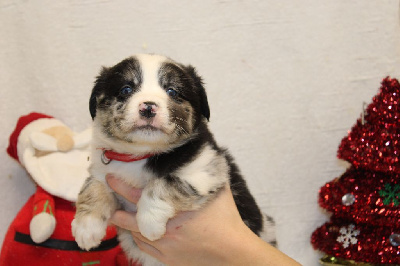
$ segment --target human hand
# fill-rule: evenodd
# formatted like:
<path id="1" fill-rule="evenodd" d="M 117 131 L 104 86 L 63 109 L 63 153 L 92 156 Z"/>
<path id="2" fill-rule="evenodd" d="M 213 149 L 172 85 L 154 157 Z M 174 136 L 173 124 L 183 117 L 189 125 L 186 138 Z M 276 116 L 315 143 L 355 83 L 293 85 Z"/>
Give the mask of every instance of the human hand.
<path id="1" fill-rule="evenodd" d="M 200 210 L 180 212 L 173 218 L 168 221 L 165 235 L 160 240 L 150 241 L 141 235 L 136 220 L 136 214 L 120 210 L 116 211 L 109 221 L 119 227 L 130 230 L 134 240 L 140 249 L 164 263 L 170 265 L 299 265 L 259 238 L 243 223 L 235 204 L 229 186 L 220 191 L 218 196 Z M 107 181 L 111 188 L 130 202 L 137 203 L 141 195 L 141 190 L 128 186 L 122 181 L 108 174 Z"/>

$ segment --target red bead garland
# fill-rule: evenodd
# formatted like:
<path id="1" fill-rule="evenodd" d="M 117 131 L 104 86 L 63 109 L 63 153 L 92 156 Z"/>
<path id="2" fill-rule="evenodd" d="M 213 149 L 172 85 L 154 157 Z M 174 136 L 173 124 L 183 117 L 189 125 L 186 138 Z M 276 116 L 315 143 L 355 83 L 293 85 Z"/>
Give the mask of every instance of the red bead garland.
<path id="1" fill-rule="evenodd" d="M 320 189 L 319 198 L 320 206 L 332 213 L 331 220 L 313 232 L 311 240 L 312 245 L 332 257 L 360 263 L 387 264 L 400 264 L 400 163 L 398 158 L 400 154 L 400 109 L 398 105 L 400 92 L 400 84 L 396 79 L 384 78 L 379 92 L 373 99 L 372 103 L 367 107 L 365 116 L 358 120 L 346 137 L 341 142 L 338 152 L 338 157 L 353 164 L 342 176 L 329 182 Z"/>
<path id="2" fill-rule="evenodd" d="M 398 228 L 400 233 L 400 208 L 392 201 L 388 204 L 384 203 L 385 199 L 390 199 L 390 197 L 380 196 L 380 191 L 385 191 L 385 184 L 398 184 L 400 180 L 400 174 L 389 174 L 377 172 L 351 167 L 338 179 L 333 180 L 322 187 L 319 194 L 319 203 L 321 207 L 331 212 L 336 216 L 349 218 L 358 223 L 366 223 L 377 226 L 390 226 L 394 228 Z M 348 193 L 354 195 L 355 199 L 354 203 L 348 206 L 344 205 L 341 198 Z M 400 190 L 398 194 L 400 197 Z"/>
<path id="3" fill-rule="evenodd" d="M 357 224 L 353 221 L 335 217 L 333 217 L 331 221 L 326 223 L 315 231 L 312 235 L 311 242 L 313 246 L 329 255 L 358 262 L 378 264 L 400 264 L 400 251 L 399 247 L 395 247 L 390 243 L 389 238 L 393 233 L 391 225 L 379 227 L 374 226 L 370 226 L 366 224 Z M 342 242 L 338 242 L 338 237 L 342 236 L 340 232 L 341 228 L 348 228 L 351 224 L 355 225 L 355 229 L 359 230 L 360 233 L 354 238 L 358 241 L 353 244 L 350 243 L 348 247 L 344 247 Z"/>
<path id="4" fill-rule="evenodd" d="M 364 120 L 364 124 L 362 124 L 362 119 L 359 119 L 356 124 L 349 133 L 341 142 L 338 152 L 338 157 L 348 161 L 354 166 L 369 169 L 373 171 L 390 172 L 400 173 L 400 163 L 399 159 L 400 153 L 400 123 L 400 108 L 398 104 L 400 99 L 400 83 L 395 79 L 385 78 L 382 83 L 379 94 L 373 98 L 373 102 L 368 106 Z"/>

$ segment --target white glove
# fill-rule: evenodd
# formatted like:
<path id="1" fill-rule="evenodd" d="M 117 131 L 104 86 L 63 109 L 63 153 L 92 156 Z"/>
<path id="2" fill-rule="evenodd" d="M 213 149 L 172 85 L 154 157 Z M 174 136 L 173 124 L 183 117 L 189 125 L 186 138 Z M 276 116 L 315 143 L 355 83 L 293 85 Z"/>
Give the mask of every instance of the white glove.
<path id="1" fill-rule="evenodd" d="M 41 243 L 47 240 L 53 233 L 55 228 L 56 222 L 55 217 L 45 212 L 42 212 L 33 217 L 33 218 L 30 223 L 30 233 L 32 240 L 36 243 Z"/>

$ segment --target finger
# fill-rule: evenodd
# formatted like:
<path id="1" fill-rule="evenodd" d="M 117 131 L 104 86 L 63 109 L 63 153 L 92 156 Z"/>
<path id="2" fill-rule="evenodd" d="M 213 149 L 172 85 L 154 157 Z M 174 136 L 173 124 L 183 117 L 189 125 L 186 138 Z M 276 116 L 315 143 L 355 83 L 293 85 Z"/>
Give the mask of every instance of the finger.
<path id="1" fill-rule="evenodd" d="M 159 243 L 160 239 L 158 240 L 152 241 L 143 236 L 140 232 L 141 231 L 131 231 L 132 236 L 137 239 L 150 245 L 155 247 L 158 246 L 158 241 Z"/>
<path id="2" fill-rule="evenodd" d="M 110 217 L 110 222 L 115 225 L 124 229 L 134 232 L 139 232 L 139 231 L 136 219 L 136 214 L 134 213 L 130 213 L 125 211 L 119 210 L 118 210 Z"/>
<path id="3" fill-rule="evenodd" d="M 143 241 L 143 239 L 144 237 L 139 234 L 142 237 L 136 237 L 137 234 L 133 233 L 132 235 L 133 239 L 140 250 L 161 261 L 162 263 L 164 256 L 160 250 L 153 246 L 151 242 L 147 242 Z"/>
<path id="4" fill-rule="evenodd" d="M 123 181 L 117 178 L 110 174 L 106 174 L 106 180 L 108 184 L 115 192 L 119 194 L 125 198 L 129 201 L 136 204 L 138 202 L 141 195 L 141 189 L 134 188 L 128 185 Z"/>

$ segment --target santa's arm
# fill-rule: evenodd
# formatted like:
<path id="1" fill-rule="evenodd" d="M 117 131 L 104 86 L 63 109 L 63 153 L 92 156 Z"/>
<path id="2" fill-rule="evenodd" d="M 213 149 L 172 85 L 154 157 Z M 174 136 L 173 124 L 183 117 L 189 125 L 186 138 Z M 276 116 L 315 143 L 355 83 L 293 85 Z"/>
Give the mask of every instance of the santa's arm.
<path id="1" fill-rule="evenodd" d="M 33 147 L 38 150 L 43 151 L 53 152 L 58 151 L 57 142 L 57 140 L 52 136 L 43 132 L 32 132 L 30 135 L 30 141 Z"/>
<path id="2" fill-rule="evenodd" d="M 85 147 L 88 146 L 91 140 L 92 134 L 92 128 L 87 128 L 87 129 L 80 133 L 75 135 L 73 138 L 74 142 L 74 148 L 76 149 L 80 149 Z"/>
<path id="3" fill-rule="evenodd" d="M 54 215 L 55 206 L 54 199 L 52 195 L 48 193 L 39 186 L 37 186 L 37 190 L 34 196 L 34 200 L 33 217 L 30 223 L 30 234 L 33 241 L 37 243 L 41 243 L 48 239 L 53 233 L 55 228 L 56 222 Z"/>

